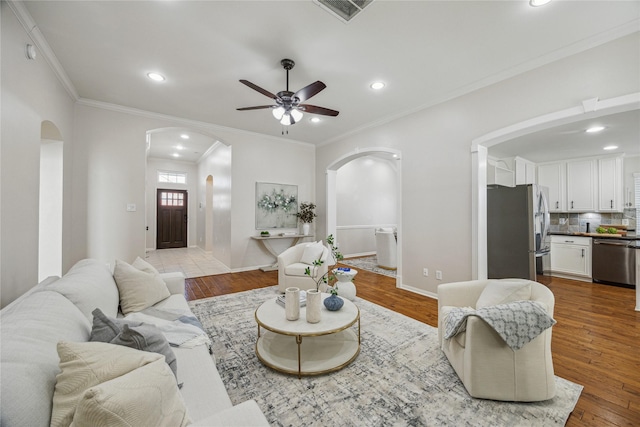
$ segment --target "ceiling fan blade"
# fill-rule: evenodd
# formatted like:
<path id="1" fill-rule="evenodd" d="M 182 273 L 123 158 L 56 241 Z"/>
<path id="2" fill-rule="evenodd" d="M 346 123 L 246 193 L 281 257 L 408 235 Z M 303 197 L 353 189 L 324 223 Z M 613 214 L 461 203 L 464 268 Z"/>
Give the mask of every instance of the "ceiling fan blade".
<path id="1" fill-rule="evenodd" d="M 306 104 L 302 104 L 297 107 L 299 107 L 304 111 L 313 114 L 325 115 L 330 116 L 338 116 L 339 112 L 339 111 L 334 110 L 322 107 Z"/>
<path id="2" fill-rule="evenodd" d="M 303 102 L 308 99 L 315 95 L 327 87 L 322 81 L 317 81 L 297 91 L 293 96 L 298 98 L 299 102 Z"/>
<path id="3" fill-rule="evenodd" d="M 265 105 L 261 106 L 257 106 L 249 107 L 237 108 L 238 112 L 239 111 L 255 110 L 260 109 L 274 108 L 277 106 L 273 105 Z"/>
<path id="4" fill-rule="evenodd" d="M 238 80 L 242 83 L 266 96 L 267 96 L 273 99 L 277 99 L 276 95 L 275 95 L 268 91 L 246 80 Z"/>

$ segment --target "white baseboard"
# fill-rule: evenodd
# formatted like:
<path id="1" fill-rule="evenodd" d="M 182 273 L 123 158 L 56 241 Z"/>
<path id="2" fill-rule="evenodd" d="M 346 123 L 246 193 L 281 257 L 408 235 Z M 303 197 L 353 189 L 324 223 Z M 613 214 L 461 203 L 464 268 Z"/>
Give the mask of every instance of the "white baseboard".
<path id="1" fill-rule="evenodd" d="M 243 272 L 257 270 L 264 267 L 269 267 L 272 265 L 260 265 L 258 266 L 253 266 L 237 268 L 231 269 L 230 272 L 233 273 Z"/>
<path id="2" fill-rule="evenodd" d="M 437 300 L 438 298 L 437 294 L 421 289 L 406 285 L 402 284 L 400 287 L 401 289 L 409 291 L 418 294 Z"/>

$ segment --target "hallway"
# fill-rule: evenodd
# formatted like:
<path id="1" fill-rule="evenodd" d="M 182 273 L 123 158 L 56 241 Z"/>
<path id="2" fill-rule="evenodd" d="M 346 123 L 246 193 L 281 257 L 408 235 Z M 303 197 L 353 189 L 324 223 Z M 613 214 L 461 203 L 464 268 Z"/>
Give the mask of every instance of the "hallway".
<path id="1" fill-rule="evenodd" d="M 228 273 L 232 271 L 221 262 L 212 256 L 211 253 L 205 251 L 198 247 L 192 247 L 188 248 L 165 249 L 146 251 L 146 261 L 152 265 L 160 272 L 182 272 L 187 278 L 191 278 Z"/>

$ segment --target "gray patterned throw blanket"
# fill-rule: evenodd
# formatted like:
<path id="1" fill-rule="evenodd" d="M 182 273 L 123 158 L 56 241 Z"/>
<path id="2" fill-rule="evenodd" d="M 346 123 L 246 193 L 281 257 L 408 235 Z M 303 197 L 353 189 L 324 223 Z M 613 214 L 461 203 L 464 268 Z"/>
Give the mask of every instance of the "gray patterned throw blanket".
<path id="1" fill-rule="evenodd" d="M 541 303 L 533 301 L 516 301 L 510 303 L 474 309 L 469 307 L 457 307 L 451 310 L 447 317 L 445 325 L 445 339 L 449 339 L 466 330 L 466 324 L 468 316 L 476 316 L 482 319 L 497 332 L 511 349 L 518 350 L 535 338 L 548 328 L 557 323 L 547 312 Z"/>
<path id="2" fill-rule="evenodd" d="M 178 347 L 192 348 L 199 345 L 207 345 L 210 349 L 211 345 L 211 341 L 198 320 L 189 312 L 171 309 L 160 309 L 151 307 L 138 312 L 132 313 L 124 317 L 128 320 L 133 320 L 152 324 L 159 328 L 165 336 L 171 346 Z"/>

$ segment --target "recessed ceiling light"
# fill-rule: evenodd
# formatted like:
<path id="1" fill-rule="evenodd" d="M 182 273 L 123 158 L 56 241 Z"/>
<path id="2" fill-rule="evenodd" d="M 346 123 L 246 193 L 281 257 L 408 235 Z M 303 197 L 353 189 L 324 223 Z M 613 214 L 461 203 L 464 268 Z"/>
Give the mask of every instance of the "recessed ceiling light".
<path id="1" fill-rule="evenodd" d="M 585 131 L 588 133 L 596 133 L 601 131 L 605 129 L 605 127 L 603 126 L 594 126 L 589 128 Z"/>
<path id="2" fill-rule="evenodd" d="M 611 145 L 603 147 L 603 150 L 614 150 L 620 147 L 617 147 L 619 146 L 614 145 Z"/>
<path id="3" fill-rule="evenodd" d="M 147 74 L 148 77 L 153 80 L 158 82 L 166 80 L 165 79 L 165 77 L 158 73 L 154 72 L 151 72 Z"/>
<path id="4" fill-rule="evenodd" d="M 385 83 L 381 82 L 375 82 L 371 84 L 370 87 L 375 90 L 379 90 L 385 87 Z"/>
<path id="5" fill-rule="evenodd" d="M 549 3 L 552 0 L 530 0 L 530 2 L 529 2 L 532 7 L 537 7 L 542 6 Z"/>
<path id="6" fill-rule="evenodd" d="M 177 144 L 176 149 L 181 150 L 185 149 L 184 148 L 182 145 L 178 145 Z"/>
<path id="7" fill-rule="evenodd" d="M 173 153 L 172 156 L 175 157 L 179 157 L 181 156 L 177 153 Z"/>
<path id="8" fill-rule="evenodd" d="M 189 135 L 187 134 L 182 134 L 179 136 L 183 139 L 189 139 Z"/>
<path id="9" fill-rule="evenodd" d="M 309 120 L 314 123 L 318 123 L 322 120 L 321 119 L 317 117 L 314 117 Z"/>

